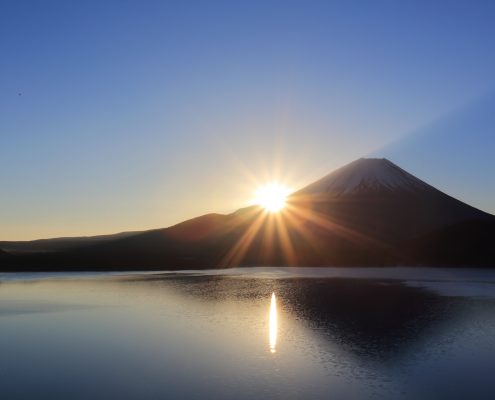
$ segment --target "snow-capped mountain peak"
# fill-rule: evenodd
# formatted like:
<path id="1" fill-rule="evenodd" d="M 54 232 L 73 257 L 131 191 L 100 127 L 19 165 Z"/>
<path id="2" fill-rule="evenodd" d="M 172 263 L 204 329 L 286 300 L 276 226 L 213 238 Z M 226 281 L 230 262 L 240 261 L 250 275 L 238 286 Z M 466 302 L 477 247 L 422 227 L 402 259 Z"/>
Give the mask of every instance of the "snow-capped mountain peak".
<path id="1" fill-rule="evenodd" d="M 326 176 L 301 190 L 299 193 L 308 194 L 326 193 L 336 195 L 344 195 L 362 192 L 363 191 L 381 191 L 385 190 L 389 191 L 402 190 L 410 191 L 432 189 L 429 185 L 405 171 L 387 159 L 369 158 L 361 158 L 338 169 Z"/>

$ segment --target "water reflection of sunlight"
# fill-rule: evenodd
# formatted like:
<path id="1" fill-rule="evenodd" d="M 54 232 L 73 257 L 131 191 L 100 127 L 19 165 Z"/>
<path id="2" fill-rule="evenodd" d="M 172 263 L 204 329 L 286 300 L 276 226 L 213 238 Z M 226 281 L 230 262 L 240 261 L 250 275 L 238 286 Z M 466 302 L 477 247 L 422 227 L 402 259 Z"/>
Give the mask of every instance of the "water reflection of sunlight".
<path id="1" fill-rule="evenodd" d="M 277 331 L 278 327 L 277 326 L 277 311 L 276 298 L 275 293 L 272 293 L 270 308 L 269 321 L 269 344 L 271 353 L 276 353 Z"/>

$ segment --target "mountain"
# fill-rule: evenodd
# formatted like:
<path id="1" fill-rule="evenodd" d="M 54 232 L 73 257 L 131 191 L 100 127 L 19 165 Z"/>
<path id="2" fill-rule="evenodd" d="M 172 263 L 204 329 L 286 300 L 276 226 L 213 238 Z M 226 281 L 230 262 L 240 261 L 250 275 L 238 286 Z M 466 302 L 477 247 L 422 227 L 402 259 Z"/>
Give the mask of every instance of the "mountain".
<path id="1" fill-rule="evenodd" d="M 495 217 L 451 197 L 420 180 L 386 159 L 359 159 L 335 171 L 291 195 L 282 212 L 271 214 L 256 206 L 248 207 L 227 215 L 210 214 L 195 218 L 167 228 L 147 231 L 98 241 L 80 240 L 78 245 L 56 251 L 19 254 L 4 264 L 3 269 L 187 269 L 263 265 L 287 265 L 310 266 L 337 265 L 438 265 L 495 266 Z M 10 245 L 4 242 L 3 249 Z"/>
<path id="2" fill-rule="evenodd" d="M 433 189 L 429 185 L 403 170 L 399 167 L 386 159 L 370 158 L 361 158 L 344 166 L 300 190 L 298 194 L 323 195 L 331 195 L 337 197 L 345 195 L 353 195 L 361 193 L 383 192 L 386 191 L 403 191 L 411 193 L 418 190 L 424 190 Z"/>
<path id="3" fill-rule="evenodd" d="M 393 244 L 425 234 L 430 231 L 443 228 L 465 221 L 473 221 L 494 220 L 493 216 L 459 201 L 438 190 L 405 171 L 386 159 L 368 159 L 362 158 L 342 167 L 294 194 L 299 204 L 307 203 L 331 220 L 342 225 L 381 240 L 389 244 Z"/>
<path id="4" fill-rule="evenodd" d="M 137 232 L 124 232 L 113 234 L 92 236 L 74 237 L 65 237 L 46 239 L 42 239 L 27 241 L 0 241 L 0 248 L 11 253 L 26 253 L 49 252 L 53 252 L 70 249 L 95 243 L 103 242 L 134 235 L 141 232 L 135 231 Z"/>

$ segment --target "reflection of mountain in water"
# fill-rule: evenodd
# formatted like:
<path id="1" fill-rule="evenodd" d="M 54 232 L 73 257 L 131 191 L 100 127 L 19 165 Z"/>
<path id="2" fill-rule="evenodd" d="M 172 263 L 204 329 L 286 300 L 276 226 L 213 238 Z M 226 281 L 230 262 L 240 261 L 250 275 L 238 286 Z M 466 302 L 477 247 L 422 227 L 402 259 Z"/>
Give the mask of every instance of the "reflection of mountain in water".
<path id="1" fill-rule="evenodd" d="M 258 279 L 218 276 L 167 275 L 142 278 L 148 281 L 166 285 L 188 295 L 197 297 L 204 301 L 220 302 L 227 301 L 249 301 L 257 299 L 270 299 L 271 293 L 275 291 L 282 307 L 295 318 L 306 322 L 312 330 L 320 334 L 331 343 L 360 357 L 376 361 L 385 362 L 406 356 L 411 348 L 425 342 L 429 336 L 434 334 L 460 316 L 463 300 L 443 297 L 423 289 L 409 287 L 397 282 L 382 282 L 358 279 L 311 279 L 303 278 L 281 279 Z"/>
<path id="2" fill-rule="evenodd" d="M 426 290 L 408 287 L 396 282 L 378 282 L 354 279 L 328 279 L 310 280 L 306 279 L 291 282 L 293 289 L 288 301 L 293 303 L 292 309 L 320 331 L 324 332 L 332 342 L 359 356 L 384 361 L 403 356 L 415 345 L 421 345 L 428 336 L 437 332 L 443 326 L 459 316 L 462 302 L 451 298 L 442 297 Z"/>

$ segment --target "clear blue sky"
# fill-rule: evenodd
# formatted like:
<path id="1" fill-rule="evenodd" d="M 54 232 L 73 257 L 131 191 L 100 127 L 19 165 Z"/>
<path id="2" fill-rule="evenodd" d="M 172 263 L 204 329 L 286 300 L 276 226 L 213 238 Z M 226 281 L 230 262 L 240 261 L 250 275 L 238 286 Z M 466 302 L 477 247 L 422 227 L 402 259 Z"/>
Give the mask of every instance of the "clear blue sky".
<path id="1" fill-rule="evenodd" d="M 386 155 L 416 175 L 463 200 L 495 213 L 495 118 L 495 102 L 489 99 L 495 83 L 495 2 L 457 1 L 359 1 L 195 1 L 4 1 L 0 2 L 0 239 L 24 239 L 68 235 L 86 235 L 166 226 L 207 212 L 229 212 L 247 204 L 257 184 L 277 178 L 294 187 L 301 186 L 343 164 L 366 154 Z M 467 117 L 451 137 L 449 125 L 468 110 L 478 123 L 472 128 Z M 482 102 L 482 120 L 471 110 Z"/>

